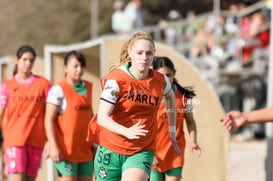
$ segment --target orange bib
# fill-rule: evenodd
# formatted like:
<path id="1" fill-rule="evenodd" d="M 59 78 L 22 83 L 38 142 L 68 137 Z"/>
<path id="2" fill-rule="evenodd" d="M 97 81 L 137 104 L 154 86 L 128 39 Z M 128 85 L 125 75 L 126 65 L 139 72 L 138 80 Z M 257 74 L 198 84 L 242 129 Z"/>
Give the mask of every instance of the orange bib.
<path id="1" fill-rule="evenodd" d="M 13 78 L 5 83 L 7 86 L 9 95 L 6 113 L 6 118 L 7 122 L 3 125 L 4 139 L 4 147 L 13 146 L 22 146 L 26 145 L 33 146 L 39 148 L 43 148 L 46 139 L 45 132 L 44 124 L 45 106 L 45 93 L 49 86 L 50 82 L 42 77 L 37 76 L 37 80 L 33 84 L 26 86 L 18 83 L 15 78 Z"/>
<path id="2" fill-rule="evenodd" d="M 160 164 L 157 166 L 153 165 L 153 169 L 156 169 L 160 171 L 158 172 L 164 172 L 168 170 L 180 167 L 184 165 L 184 157 L 185 141 L 183 127 L 184 113 L 186 105 L 186 98 L 177 90 L 175 95 L 176 99 L 176 108 L 177 112 L 176 117 L 176 136 L 178 143 L 179 146 L 182 152 L 182 156 L 178 156 L 173 148 L 169 137 L 168 128 L 168 121 L 165 103 L 161 103 L 157 116 L 158 128 L 158 132 L 156 140 L 156 148 L 155 155 L 158 160 L 159 160 Z"/>
<path id="3" fill-rule="evenodd" d="M 91 143 L 86 141 L 87 134 L 89 121 L 91 120 L 92 112 L 91 98 L 92 92 L 92 83 L 85 81 L 86 91 L 86 95 L 83 96 L 77 93 L 69 83 L 68 84 L 65 78 L 60 81 L 56 84 L 60 85 L 64 93 L 65 98 L 67 103 L 66 108 L 63 113 L 58 116 L 56 121 L 54 122 L 55 124 L 56 137 L 61 155 L 61 159 L 67 161 L 73 162 L 75 163 L 84 162 L 88 161 L 93 159 L 92 158 Z"/>
<path id="4" fill-rule="evenodd" d="M 150 75 L 147 79 L 141 80 L 137 80 L 128 75 L 127 73 L 120 69 L 116 69 L 101 79 L 102 87 L 104 87 L 104 83 L 108 80 L 111 79 L 116 81 L 119 87 L 119 97 L 111 114 L 111 118 L 118 123 L 126 127 L 130 127 L 135 124 L 141 120 L 141 124 L 145 125 L 145 129 L 149 131 L 146 136 L 142 136 L 138 139 L 131 140 L 121 135 L 112 132 L 106 129 L 95 124 L 90 124 L 89 129 L 93 134 L 89 133 L 89 140 L 93 139 L 105 148 L 122 155 L 131 155 L 138 152 L 145 150 L 149 150 L 154 151 L 155 147 L 156 129 L 157 131 L 156 122 L 156 114 L 163 96 L 164 80 L 163 75 L 153 70 L 150 70 Z M 94 139 L 94 131 L 95 130 L 95 134 L 99 134 L 99 136 L 95 136 L 96 139 Z M 96 125 L 100 128 L 96 129 L 92 126 Z M 95 116 L 93 121 L 96 121 L 96 116 Z"/>

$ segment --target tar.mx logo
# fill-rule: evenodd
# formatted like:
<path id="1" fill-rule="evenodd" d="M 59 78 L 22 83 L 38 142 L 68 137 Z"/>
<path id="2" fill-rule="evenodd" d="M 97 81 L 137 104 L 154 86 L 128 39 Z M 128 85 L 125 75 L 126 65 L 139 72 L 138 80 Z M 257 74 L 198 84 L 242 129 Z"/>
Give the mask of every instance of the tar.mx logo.
<path id="1" fill-rule="evenodd" d="M 182 100 L 182 102 L 183 106 L 190 105 L 199 105 L 200 104 L 200 100 L 195 98 L 186 98 L 185 95 L 183 95 Z"/>

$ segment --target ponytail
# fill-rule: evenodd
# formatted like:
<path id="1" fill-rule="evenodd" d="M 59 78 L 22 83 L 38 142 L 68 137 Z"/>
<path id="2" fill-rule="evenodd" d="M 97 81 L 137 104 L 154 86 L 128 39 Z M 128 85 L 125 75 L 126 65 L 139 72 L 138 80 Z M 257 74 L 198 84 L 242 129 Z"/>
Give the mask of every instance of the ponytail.
<path id="1" fill-rule="evenodd" d="M 17 74 L 18 70 L 17 65 L 16 63 L 13 70 L 13 76 Z"/>
<path id="2" fill-rule="evenodd" d="M 117 64 L 110 67 L 110 71 L 111 71 L 127 63 L 127 62 L 131 62 L 131 59 L 128 53 L 128 49 L 130 42 L 130 40 L 127 40 L 124 44 L 121 50 L 119 60 L 120 60 Z"/>
<path id="3" fill-rule="evenodd" d="M 193 87 L 182 87 L 177 81 L 175 77 L 173 81 L 173 82 L 176 86 L 178 90 L 181 94 L 185 95 L 185 97 L 190 98 L 194 98 L 192 97 L 196 96 L 195 91 L 194 93 Z"/>

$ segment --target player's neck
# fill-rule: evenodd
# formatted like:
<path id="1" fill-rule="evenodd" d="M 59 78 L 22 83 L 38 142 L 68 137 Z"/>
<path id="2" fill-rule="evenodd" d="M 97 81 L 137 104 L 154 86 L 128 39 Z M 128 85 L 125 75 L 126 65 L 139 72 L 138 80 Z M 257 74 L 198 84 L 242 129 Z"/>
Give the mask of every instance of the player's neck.
<path id="1" fill-rule="evenodd" d="M 30 71 L 29 73 L 19 72 L 18 71 L 18 75 L 19 79 L 23 82 L 27 82 L 29 78 L 31 75 Z"/>

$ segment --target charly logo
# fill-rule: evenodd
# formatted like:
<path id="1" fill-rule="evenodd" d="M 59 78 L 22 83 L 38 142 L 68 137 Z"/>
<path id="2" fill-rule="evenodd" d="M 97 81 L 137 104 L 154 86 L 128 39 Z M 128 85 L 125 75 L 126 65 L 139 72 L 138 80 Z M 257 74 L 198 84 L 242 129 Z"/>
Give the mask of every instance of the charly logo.
<path id="1" fill-rule="evenodd" d="M 26 96 L 22 95 L 17 95 L 19 96 L 14 96 L 13 99 L 15 102 L 21 101 L 30 102 L 32 101 L 39 102 L 43 101 L 45 98 L 44 96 L 34 95 L 24 95 Z"/>
<path id="2" fill-rule="evenodd" d="M 147 95 L 143 92 L 138 91 L 137 93 L 133 91 L 126 91 L 125 96 L 124 94 L 123 98 L 131 100 L 135 102 L 138 102 L 144 104 L 154 105 L 158 105 L 159 103 L 159 96 Z"/>
<path id="3" fill-rule="evenodd" d="M 91 110 L 91 106 L 89 105 L 76 105 L 75 108 L 76 111 L 87 111 Z"/>
<path id="4" fill-rule="evenodd" d="M 198 99 L 193 98 L 189 98 L 187 99 L 184 94 L 182 98 L 182 103 L 184 106 L 192 104 L 190 105 L 199 105 L 200 104 L 200 100 Z"/>
<path id="5" fill-rule="evenodd" d="M 100 167 L 99 174 L 99 175 L 101 178 L 105 178 L 107 176 L 107 172 L 106 172 L 104 167 Z"/>

